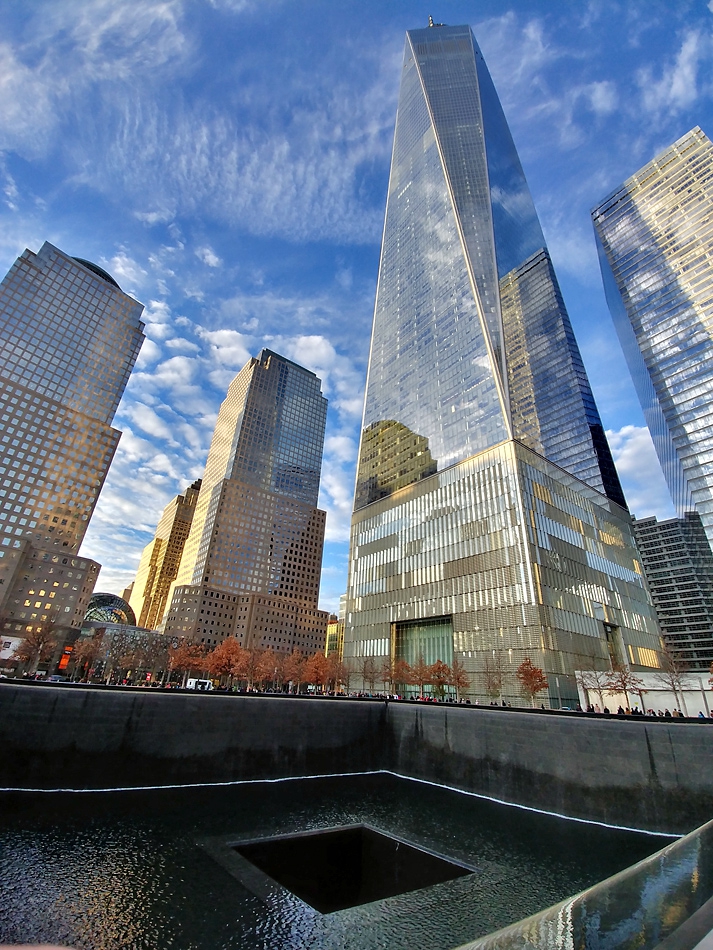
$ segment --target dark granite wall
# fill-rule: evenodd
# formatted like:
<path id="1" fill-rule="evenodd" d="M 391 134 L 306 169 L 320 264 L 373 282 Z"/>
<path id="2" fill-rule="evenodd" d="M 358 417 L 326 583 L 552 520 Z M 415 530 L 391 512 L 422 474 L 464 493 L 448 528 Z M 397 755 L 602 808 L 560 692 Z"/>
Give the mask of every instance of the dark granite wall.
<path id="1" fill-rule="evenodd" d="M 0 683 L 0 786 L 31 788 L 96 788 L 213 782 L 387 769 L 394 772 L 572 816 L 661 831 L 687 831 L 713 816 L 713 724 L 551 715 L 499 709 L 341 700 L 175 693 L 135 689 L 124 690 L 4 683 Z"/>

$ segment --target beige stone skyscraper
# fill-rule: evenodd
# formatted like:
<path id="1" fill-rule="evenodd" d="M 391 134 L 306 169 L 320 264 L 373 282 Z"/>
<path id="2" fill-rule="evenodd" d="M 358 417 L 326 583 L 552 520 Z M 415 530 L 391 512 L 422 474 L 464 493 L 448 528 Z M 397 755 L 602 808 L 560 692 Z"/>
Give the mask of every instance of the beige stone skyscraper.
<path id="1" fill-rule="evenodd" d="M 252 358 L 234 379 L 219 412 L 193 521 L 166 617 L 164 632 L 213 646 L 229 636 L 236 636 L 243 645 L 286 652 L 296 648 L 309 653 L 324 649 L 328 614 L 317 609 L 326 514 L 317 508 L 327 403 L 321 392 L 321 381 L 311 372 L 265 348 L 258 358 Z"/>
<path id="2" fill-rule="evenodd" d="M 110 425 L 143 341 L 142 305 L 123 292 L 111 276 L 92 263 L 71 257 L 46 242 L 37 254 L 27 250 L 20 256 L 0 285 L 0 615 L 6 630 L 20 634 L 47 620 L 69 627 L 79 626 L 100 565 L 77 555 L 121 434 Z"/>
<path id="3" fill-rule="evenodd" d="M 129 602 L 136 615 L 138 626 L 155 629 L 161 622 L 164 615 L 170 588 L 177 575 L 185 543 L 189 535 L 201 484 L 200 478 L 190 486 L 183 495 L 178 495 L 167 505 L 157 526 L 154 539 L 144 548 L 135 580 L 132 586 Z"/>

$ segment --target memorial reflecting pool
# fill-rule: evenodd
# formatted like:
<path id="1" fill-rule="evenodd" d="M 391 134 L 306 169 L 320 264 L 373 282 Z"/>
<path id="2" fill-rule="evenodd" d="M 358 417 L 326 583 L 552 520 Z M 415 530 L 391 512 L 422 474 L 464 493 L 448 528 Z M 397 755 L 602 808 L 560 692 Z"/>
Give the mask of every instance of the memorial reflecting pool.
<path id="1" fill-rule="evenodd" d="M 80 794 L 3 793 L 0 802 L 0 942 L 54 942 L 95 950 L 122 948 L 205 948 L 252 947 L 368 948 L 379 947 L 445 950 L 528 916 L 624 868 L 670 843 L 671 838 L 605 828 L 539 814 L 384 774 L 376 774 L 214 787 Z M 323 915 L 283 889 L 259 898 L 217 859 L 205 842 L 251 840 L 296 832 L 362 824 L 463 865 L 469 872 L 435 885 Z M 343 873 L 348 874 L 349 849 L 345 847 Z M 332 874 L 341 874 L 338 860 Z"/>

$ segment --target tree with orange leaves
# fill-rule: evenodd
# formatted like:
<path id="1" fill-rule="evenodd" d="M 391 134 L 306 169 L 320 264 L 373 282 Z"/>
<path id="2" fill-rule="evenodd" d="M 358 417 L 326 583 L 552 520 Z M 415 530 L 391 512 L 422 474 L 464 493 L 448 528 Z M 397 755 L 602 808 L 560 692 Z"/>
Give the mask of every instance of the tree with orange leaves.
<path id="1" fill-rule="evenodd" d="M 278 669 L 278 658 L 271 646 L 268 649 L 260 653 L 256 660 L 255 673 L 256 681 L 260 682 L 264 688 L 266 684 L 273 685 L 277 679 Z"/>
<path id="2" fill-rule="evenodd" d="M 462 691 L 467 690 L 470 686 L 470 678 L 467 673 L 464 664 L 455 656 L 451 668 L 451 676 L 449 684 L 455 688 L 457 701 L 460 701 Z"/>
<path id="3" fill-rule="evenodd" d="M 450 684 L 452 676 L 452 670 L 446 663 L 439 659 L 431 665 L 429 674 L 430 682 L 433 686 L 437 696 L 442 699 L 445 693 L 445 687 Z"/>
<path id="4" fill-rule="evenodd" d="M 540 691 L 548 689 L 549 684 L 546 676 L 544 672 L 541 668 L 534 666 L 530 658 L 526 658 L 516 670 L 516 676 L 520 684 L 521 691 L 529 698 L 533 707 L 535 704 L 535 697 Z"/>
<path id="5" fill-rule="evenodd" d="M 183 641 L 176 647 L 170 646 L 168 650 L 168 664 L 169 674 L 174 671 L 183 672 L 183 677 L 182 685 L 183 687 L 191 671 L 204 672 L 206 668 L 206 655 L 204 647 L 198 644 Z"/>
<path id="6" fill-rule="evenodd" d="M 424 696 L 424 686 L 432 684 L 432 666 L 426 663 L 422 654 L 419 654 L 417 660 L 411 667 L 411 683 L 419 688 L 419 695 Z"/>
<path id="7" fill-rule="evenodd" d="M 240 666 L 245 652 L 235 637 L 227 637 L 208 654 L 205 660 L 205 669 L 213 676 L 219 678 L 228 677 L 228 685 L 232 685 L 233 677 L 239 676 Z"/>
<path id="8" fill-rule="evenodd" d="M 305 659 L 300 650 L 294 649 L 291 654 L 285 657 L 282 666 L 282 675 L 285 682 L 293 684 L 295 692 L 299 692 L 299 686 L 304 680 L 304 673 Z"/>
<path id="9" fill-rule="evenodd" d="M 316 652 L 306 662 L 304 670 L 304 681 L 310 684 L 321 687 L 323 689 L 328 679 L 328 662 L 323 653 Z"/>
<path id="10" fill-rule="evenodd" d="M 405 686 L 413 683 L 413 673 L 409 664 L 404 659 L 396 659 L 393 663 L 391 677 L 391 681 L 394 686 Z"/>

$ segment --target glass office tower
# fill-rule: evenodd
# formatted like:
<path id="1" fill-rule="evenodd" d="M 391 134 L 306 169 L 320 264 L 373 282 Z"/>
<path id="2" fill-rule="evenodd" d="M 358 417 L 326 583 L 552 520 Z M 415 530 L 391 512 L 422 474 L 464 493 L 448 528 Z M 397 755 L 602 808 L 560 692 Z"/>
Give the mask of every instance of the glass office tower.
<path id="1" fill-rule="evenodd" d="M 592 213 L 607 300 L 676 509 L 681 518 L 695 506 L 710 542 L 713 546 L 713 298 L 713 144 L 699 128 L 694 128 L 611 193 Z"/>
<path id="2" fill-rule="evenodd" d="M 681 669 L 707 673 L 713 662 L 713 555 L 699 516 L 694 510 L 681 517 L 658 522 L 655 516 L 634 521 L 634 530 L 644 569 L 667 647 Z"/>
<path id="3" fill-rule="evenodd" d="M 120 437 L 111 423 L 143 341 L 142 305 L 123 291 L 111 276 L 91 262 L 71 257 L 46 242 L 37 254 L 27 250 L 15 262 L 0 286 L 0 613 L 6 621 L 5 629 L 19 633 L 47 620 L 74 628 L 80 626 L 100 565 L 77 555 Z"/>
<path id="4" fill-rule="evenodd" d="M 622 491 L 524 175 L 497 95 L 470 28 L 436 26 L 407 32 L 387 202 L 353 515 L 345 658 L 367 655 L 451 660 L 455 650 L 475 675 L 492 656 L 512 670 L 527 655 L 552 674 L 550 700 L 555 703 L 574 695 L 572 670 L 609 661 L 608 634 L 621 661 L 646 666 L 656 655 L 660 642 L 633 545 Z"/>
<path id="5" fill-rule="evenodd" d="M 233 380 L 219 413 L 189 533 L 164 624 L 165 633 L 213 646 L 229 636 L 236 636 L 244 646 L 287 652 L 295 648 L 307 653 L 324 650 L 328 613 L 317 610 L 326 513 L 317 508 L 327 406 L 316 375 L 266 348 L 257 359 L 252 358 Z"/>

